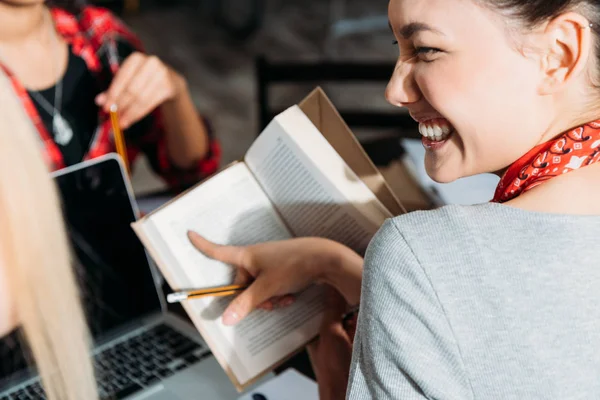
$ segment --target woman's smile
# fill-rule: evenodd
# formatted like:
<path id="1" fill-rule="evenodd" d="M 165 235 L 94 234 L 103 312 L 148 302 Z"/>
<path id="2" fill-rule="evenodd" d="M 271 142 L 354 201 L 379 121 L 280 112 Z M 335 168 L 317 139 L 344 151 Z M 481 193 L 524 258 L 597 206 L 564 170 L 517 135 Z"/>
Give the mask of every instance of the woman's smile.
<path id="1" fill-rule="evenodd" d="M 435 150 L 441 148 L 447 141 L 454 134 L 455 130 L 448 120 L 441 118 L 433 118 L 419 121 L 419 131 L 422 136 L 422 143 L 427 150 Z"/>

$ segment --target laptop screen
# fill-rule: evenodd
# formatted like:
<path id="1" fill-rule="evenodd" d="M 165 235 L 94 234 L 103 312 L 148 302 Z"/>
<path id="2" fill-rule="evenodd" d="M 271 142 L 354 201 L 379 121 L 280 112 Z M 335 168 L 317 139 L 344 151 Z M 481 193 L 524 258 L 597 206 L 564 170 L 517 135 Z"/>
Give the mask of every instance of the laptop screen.
<path id="1" fill-rule="evenodd" d="M 130 225 L 136 218 L 118 162 L 111 157 L 99 162 L 54 176 L 61 194 L 67 230 L 74 255 L 74 267 L 78 280 L 84 308 L 92 335 L 97 340 L 138 318 L 161 309 L 160 303 L 145 251 Z M 14 344 L 11 345 L 15 365 L 4 374 L 0 373 L 0 381 L 24 368 L 14 353 Z"/>
<path id="2" fill-rule="evenodd" d="M 55 178 L 61 192 L 67 230 L 76 260 L 75 270 L 78 276 L 83 303 L 92 335 L 97 339 L 122 325 L 152 312 L 160 310 L 160 304 L 146 254 L 143 247 L 130 225 L 136 219 L 118 161 L 109 157 L 107 160 L 69 173 L 60 175 Z"/>

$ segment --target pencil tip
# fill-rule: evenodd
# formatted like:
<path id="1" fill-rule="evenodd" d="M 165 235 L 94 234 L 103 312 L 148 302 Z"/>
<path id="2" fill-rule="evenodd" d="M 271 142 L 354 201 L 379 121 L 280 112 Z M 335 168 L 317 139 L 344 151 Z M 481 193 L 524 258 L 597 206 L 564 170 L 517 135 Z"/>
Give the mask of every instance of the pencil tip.
<path id="1" fill-rule="evenodd" d="M 118 108 L 116 104 L 112 104 L 110 107 L 110 111 L 112 112 L 116 112 Z"/>

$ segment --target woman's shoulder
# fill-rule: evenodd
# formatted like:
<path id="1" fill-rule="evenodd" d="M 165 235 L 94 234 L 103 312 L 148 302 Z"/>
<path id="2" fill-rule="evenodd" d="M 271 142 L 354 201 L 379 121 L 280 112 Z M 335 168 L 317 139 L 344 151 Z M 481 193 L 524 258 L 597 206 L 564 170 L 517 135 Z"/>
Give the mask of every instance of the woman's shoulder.
<path id="1" fill-rule="evenodd" d="M 481 246 L 483 242 L 496 240 L 499 232 L 497 228 L 505 225 L 506 219 L 501 205 L 487 203 L 476 205 L 449 205 L 432 210 L 416 211 L 388 219 L 382 226 L 372 240 L 367 251 L 365 263 L 366 267 L 376 270 L 391 267 L 397 273 L 400 264 L 406 266 L 410 264 L 427 269 L 433 259 L 443 260 L 448 257 L 449 253 L 466 254 L 470 253 L 469 247 Z"/>
<path id="2" fill-rule="evenodd" d="M 51 10 L 54 19 L 62 23 L 66 23 L 70 22 L 76 24 L 91 25 L 92 23 L 97 24 L 101 29 L 119 19 L 113 12 L 108 9 L 103 7 L 87 5 L 77 9 L 78 10 L 69 10 L 58 7 L 52 7 Z"/>
<path id="3" fill-rule="evenodd" d="M 454 237 L 464 236 L 468 231 L 474 231 L 480 233 L 484 239 L 487 232 L 493 232 L 495 237 L 511 234 L 516 231 L 530 231 L 534 225 L 537 229 L 546 230 L 556 228 L 563 228 L 567 225 L 574 226 L 580 226 L 594 230 L 600 229 L 600 215 L 565 214 L 528 210 L 509 205 L 489 202 L 473 205 L 449 205 L 432 210 L 417 211 L 398 216 L 389 220 L 386 229 L 398 229 L 406 237 L 424 234 L 433 239 L 439 237 L 450 240 Z"/>
<path id="4" fill-rule="evenodd" d="M 467 264 L 475 265 L 506 253 L 506 249 L 520 246 L 524 243 L 537 243 L 531 251 L 543 251 L 539 244 L 553 232 L 560 232 L 560 237 L 596 236 L 600 234 L 600 216 L 562 214 L 530 211 L 498 203 L 486 203 L 471 206 L 459 205 L 450 205 L 433 210 L 412 212 L 387 220 L 377 233 L 369 245 L 368 260 L 376 260 L 365 265 L 377 270 L 382 265 L 390 265 L 382 259 L 393 259 L 395 265 L 411 263 L 431 271 L 435 270 L 442 273 L 452 270 L 451 265 L 461 269 Z"/>
<path id="5" fill-rule="evenodd" d="M 60 8 L 52 8 L 52 14 L 59 32 L 67 37 L 71 36 L 75 37 L 83 33 L 90 40 L 100 46 L 105 40 L 115 40 L 124 39 L 132 44 L 139 45 L 139 40 L 135 36 L 118 16 L 108 9 L 96 6 L 84 6 L 76 13 Z"/>
<path id="6" fill-rule="evenodd" d="M 88 27 L 92 27 L 99 32 L 113 33 L 123 31 L 130 35 L 129 30 L 121 19 L 111 11 L 105 8 L 96 6 L 86 6 L 82 8 L 78 18 L 81 24 Z"/>
<path id="7" fill-rule="evenodd" d="M 402 236 L 407 239 L 413 236 L 420 236 L 424 240 L 424 235 L 431 239 L 438 237 L 445 237 L 457 231 L 463 231 L 470 226 L 476 226 L 481 227 L 485 225 L 495 224 L 502 219 L 499 206 L 491 203 L 471 205 L 449 205 L 430 210 L 415 211 L 398 216 L 387 220 L 378 233 L 378 235 L 386 235 L 396 231 Z"/>

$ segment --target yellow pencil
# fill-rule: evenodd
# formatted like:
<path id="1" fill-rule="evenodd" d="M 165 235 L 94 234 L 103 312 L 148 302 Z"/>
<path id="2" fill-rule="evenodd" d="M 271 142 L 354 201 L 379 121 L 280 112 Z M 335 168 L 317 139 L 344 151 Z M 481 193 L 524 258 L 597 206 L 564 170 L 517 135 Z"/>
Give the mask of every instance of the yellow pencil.
<path id="1" fill-rule="evenodd" d="M 181 291 L 172 293 L 167 296 L 167 302 L 171 303 L 175 303 L 194 298 L 211 297 L 219 297 L 228 296 L 239 293 L 246 289 L 249 286 L 243 285 L 231 285 L 227 286 L 224 286 L 212 288 L 195 290 Z"/>
<path id="2" fill-rule="evenodd" d="M 118 108 L 116 104 L 113 104 L 110 108 L 110 115 L 114 136 L 117 152 L 123 160 L 127 173 L 130 173 L 129 160 L 128 162 L 127 151 L 124 136 L 120 128 L 118 117 Z"/>

